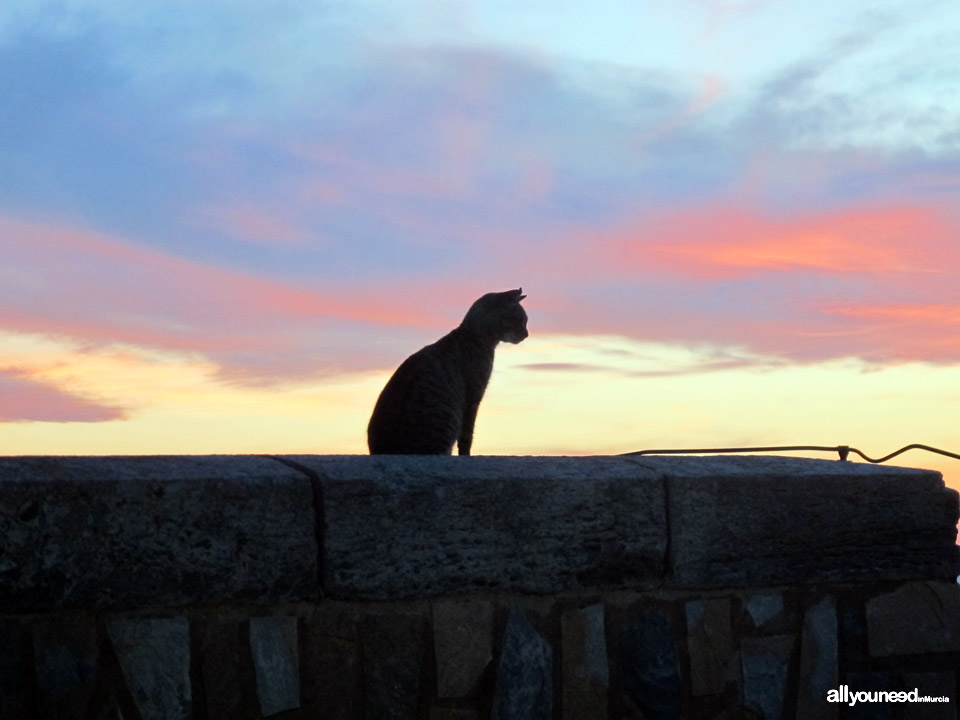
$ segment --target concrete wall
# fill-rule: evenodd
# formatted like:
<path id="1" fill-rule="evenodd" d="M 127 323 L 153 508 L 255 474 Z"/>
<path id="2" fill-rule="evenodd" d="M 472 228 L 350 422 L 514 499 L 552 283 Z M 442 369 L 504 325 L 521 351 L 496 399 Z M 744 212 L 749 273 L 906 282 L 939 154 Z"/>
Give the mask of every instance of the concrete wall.
<path id="1" fill-rule="evenodd" d="M 198 718 L 433 718 L 437 720 L 484 718 L 956 718 L 960 660 L 960 598 L 956 536 L 958 497 L 935 472 L 830 461 L 756 457 L 525 458 L 204 456 L 200 457 L 0 458 L 0 718 Z M 845 685 L 854 690 L 913 690 L 950 698 L 951 703 L 859 705 L 827 703 L 827 692 Z"/>

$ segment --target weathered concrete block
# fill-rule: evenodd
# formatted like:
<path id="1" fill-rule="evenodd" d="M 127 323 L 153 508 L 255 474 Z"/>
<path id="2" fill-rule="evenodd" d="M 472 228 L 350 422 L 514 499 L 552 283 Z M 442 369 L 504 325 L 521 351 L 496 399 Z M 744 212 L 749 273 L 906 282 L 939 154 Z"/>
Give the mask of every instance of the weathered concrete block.
<path id="1" fill-rule="evenodd" d="M 297 618 L 289 616 L 250 617 L 249 624 L 250 643 L 255 673 L 257 693 L 262 713 L 265 717 L 300 707 Z"/>
<path id="2" fill-rule="evenodd" d="M 867 629 L 870 654 L 874 657 L 907 654 L 960 651 L 960 586 L 955 582 L 914 582 L 905 585 L 893 592 L 870 599 L 867 603 Z"/>
<path id="3" fill-rule="evenodd" d="M 608 716 L 609 669 L 605 629 L 605 616 L 603 603 L 598 603 L 582 609 L 567 611 L 561 615 L 562 669 L 563 684 L 562 691 L 562 712 L 564 720 L 605 720 Z"/>
<path id="4" fill-rule="evenodd" d="M 386 720 L 413 720 L 417 718 L 420 691 L 420 679 L 424 653 L 423 617 L 417 613 L 404 614 L 399 613 L 388 615 L 372 614 L 364 619 L 361 630 L 363 656 L 365 717 Z"/>
<path id="5" fill-rule="evenodd" d="M 886 579 L 936 578 L 955 579 L 958 573 L 958 552 L 955 543 L 958 514 L 958 493 L 945 487 L 938 472 L 836 461 L 775 457 L 643 457 L 643 465 L 659 472 L 668 481 L 672 563 L 675 580 L 681 587 L 718 587 Z"/>
<path id="6" fill-rule="evenodd" d="M 645 611 L 622 631 L 620 638 L 622 677 L 627 695 L 639 708 L 649 720 L 679 720 L 681 707 L 681 682 L 676 645 L 672 628 L 665 617 L 656 611 Z"/>
<path id="7" fill-rule="evenodd" d="M 800 676 L 796 720 L 835 720 L 839 715 L 839 704 L 826 702 L 828 690 L 838 688 L 838 645 L 836 604 L 831 597 L 826 597 L 806 611 L 801 639 Z"/>
<path id="8" fill-rule="evenodd" d="M 725 685 L 728 669 L 735 652 L 731 621 L 731 604 L 729 599 L 723 598 L 716 599 L 692 600 L 685 604 L 688 649 L 690 658 L 690 677 L 692 694 L 698 696 L 721 693 Z"/>
<path id="9" fill-rule="evenodd" d="M 744 707 L 757 714 L 760 720 L 781 720 L 784 716 L 787 685 L 790 674 L 790 665 L 795 639 L 794 634 L 753 639 L 749 638 L 741 640 L 741 661 L 743 684 Z"/>
<path id="10" fill-rule="evenodd" d="M 442 699 L 467 697 L 475 692 L 483 672 L 492 661 L 494 610 L 492 602 L 479 600 L 444 600 L 433 603 L 433 624 L 437 678 L 437 696 Z"/>
<path id="11" fill-rule="evenodd" d="M 7 540 L 0 572 L 0 612 L 33 612 L 60 607 L 129 608 L 147 604 L 181 604 L 230 599 L 281 601 L 319 596 L 312 492 L 309 477 L 274 460 L 256 457 L 95 457 L 0 458 L 0 535 Z"/>
<path id="12" fill-rule="evenodd" d="M 491 720 L 551 720 L 553 716 L 553 692 L 552 681 L 553 653 L 549 643 L 540 636 L 517 606 L 513 606 L 510 611 L 505 631 L 495 690 Z"/>
<path id="13" fill-rule="evenodd" d="M 108 623 L 108 631 L 129 689 L 142 717 L 160 720 L 189 720 L 192 716 L 192 694 L 189 674 L 190 668 L 189 623 L 185 617 L 168 618 L 115 620 Z"/>
<path id="14" fill-rule="evenodd" d="M 293 458 L 321 478 L 324 514 L 323 570 L 325 591 L 330 597 L 378 599 L 507 590 L 542 593 L 585 588 L 632 587 L 659 582 L 663 570 L 666 539 L 663 483 L 625 458 L 539 458 L 428 456 L 324 457 L 306 456 Z"/>
<path id="15" fill-rule="evenodd" d="M 92 692 L 98 657 L 97 634 L 93 618 L 80 617 L 76 618 L 63 618 L 38 624 L 34 629 L 33 639 L 39 715 L 46 720 L 66 720 L 70 718 L 85 719 Z"/>

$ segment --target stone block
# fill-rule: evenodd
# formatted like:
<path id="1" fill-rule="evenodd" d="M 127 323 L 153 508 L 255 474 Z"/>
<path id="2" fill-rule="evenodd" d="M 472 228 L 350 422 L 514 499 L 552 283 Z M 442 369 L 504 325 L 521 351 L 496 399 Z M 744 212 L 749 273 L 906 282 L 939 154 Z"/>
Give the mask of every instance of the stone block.
<path id="1" fill-rule="evenodd" d="M 717 694 L 723 691 L 729 667 L 735 653 L 731 621 L 731 604 L 729 599 L 723 598 L 692 600 L 685 604 L 688 649 L 690 660 L 690 678 L 692 695 L 699 696 Z"/>
<path id="2" fill-rule="evenodd" d="M 958 707 L 957 689 L 954 672 L 928 672 L 924 673 L 904 673 L 904 690 L 909 691 L 917 690 L 918 697 L 949 698 L 949 702 L 941 703 L 918 703 L 909 705 L 909 714 L 910 720 L 956 720 Z"/>
<path id="3" fill-rule="evenodd" d="M 62 618 L 38 624 L 34 629 L 33 640 L 39 715 L 46 720 L 65 720 L 69 718 L 81 719 L 86 717 L 97 666 L 98 650 L 97 634 L 93 618 L 79 617 L 75 618 Z"/>
<path id="4" fill-rule="evenodd" d="M 360 647 L 357 642 L 333 637 L 320 636 L 317 640 L 312 652 L 314 673 L 304 678 L 304 704 L 325 720 L 353 720 L 364 716 L 363 688 L 363 667 L 360 657 Z"/>
<path id="5" fill-rule="evenodd" d="M 759 638 L 746 638 L 741 641 L 741 664 L 742 670 L 744 707 L 757 714 L 759 720 L 780 720 L 784 717 L 787 687 L 790 675 L 791 661 L 795 639 L 795 635 L 784 635 Z"/>
<path id="6" fill-rule="evenodd" d="M 311 607 L 312 611 L 304 617 L 302 660 L 304 665 L 301 675 L 301 693 L 306 717 L 316 716 L 330 720 L 353 720 L 363 717 L 363 664 L 361 660 L 361 629 L 366 613 L 366 609 L 335 601 L 325 601 Z"/>
<path id="7" fill-rule="evenodd" d="M 320 477 L 324 515 L 323 561 L 324 587 L 328 596 L 340 599 L 393 599 L 509 590 L 534 593 L 603 588 L 629 588 L 659 583 L 663 572 L 666 537 L 663 482 L 627 458 L 537 458 L 430 456 L 306 456 L 291 458 Z"/>
<path id="8" fill-rule="evenodd" d="M 491 720 L 553 720 L 553 689 L 552 685 L 553 653 L 549 643 L 540 636 L 519 608 L 514 605 L 510 610 L 504 636 L 496 683 Z"/>
<path id="9" fill-rule="evenodd" d="M 796 720 L 834 720 L 839 717 L 839 704 L 826 702 L 828 690 L 838 688 L 838 645 L 836 604 L 832 598 L 826 597 L 806 610 L 801 639 L 800 676 Z"/>
<path id="10" fill-rule="evenodd" d="M 603 603 L 598 603 L 585 608 L 565 612 L 561 615 L 562 669 L 562 717 L 566 720 L 606 720 L 608 713 L 609 670 L 605 628 L 605 616 Z"/>
<path id="11" fill-rule="evenodd" d="M 146 605 L 177 605 L 227 600 L 278 601 L 315 598 L 319 593 L 312 487 L 308 476 L 272 459 L 251 456 L 185 457 L 74 457 L 0 458 L 0 534 L 6 541 L 0 572 L 0 613 L 33 612 L 61 608 L 133 608 Z"/>
<path id="12" fill-rule="evenodd" d="M 189 720 L 192 716 L 192 694 L 190 680 L 189 622 L 185 617 L 112 620 L 108 623 L 107 628 L 128 688 L 142 717 L 158 720 Z"/>
<path id="13" fill-rule="evenodd" d="M 476 692 L 482 675 L 492 661 L 493 653 L 493 636 L 494 610 L 492 602 L 479 600 L 444 600 L 433 603 L 433 624 L 437 678 L 437 696 L 442 699 L 466 697 Z"/>
<path id="14" fill-rule="evenodd" d="M 418 713 L 421 674 L 424 652 L 423 617 L 418 614 L 397 613 L 388 615 L 372 614 L 364 619 L 361 630 L 362 637 L 364 696 L 366 717 L 387 720 L 416 720 Z"/>
<path id="15" fill-rule="evenodd" d="M 620 635 L 621 667 L 624 688 L 627 694 L 648 720 L 679 720 L 681 707 L 681 682 L 676 645 L 672 628 L 664 616 L 654 611 L 645 611 L 625 628 Z"/>
<path id="16" fill-rule="evenodd" d="M 779 593 L 774 594 L 751 595 L 746 604 L 746 609 L 753 623 L 755 628 L 759 629 L 771 622 L 782 616 L 784 608 L 783 596 Z"/>
<path id="17" fill-rule="evenodd" d="M 361 661 L 361 628 L 364 615 L 362 610 L 350 607 L 347 603 L 323 602 L 313 607 L 313 612 L 305 616 L 302 655 L 304 665 L 301 675 L 302 684 L 301 693 L 307 717 L 317 716 L 326 720 L 353 720 L 364 717 L 363 686 L 363 665 Z"/>
<path id="18" fill-rule="evenodd" d="M 297 618 L 292 616 L 250 617 L 249 624 L 250 644 L 254 668 L 257 692 L 262 714 L 266 717 L 288 710 L 297 709 L 300 705 L 299 668 Z"/>
<path id="19" fill-rule="evenodd" d="M 955 582 L 915 582 L 906 584 L 893 592 L 868 600 L 866 608 L 868 641 L 870 654 L 875 657 L 894 655 L 960 651 L 960 586 Z"/>
<path id="20" fill-rule="evenodd" d="M 852 598 L 838 604 L 838 638 L 839 654 L 851 668 L 869 666 L 868 656 L 865 617 L 865 603 L 861 600 Z"/>
<path id="21" fill-rule="evenodd" d="M 244 681 L 241 672 L 241 621 L 226 618 L 204 616 L 194 621 L 197 636 L 201 675 L 205 692 L 206 709 L 209 720 L 236 720 L 243 717 L 243 695 L 241 691 Z"/>
<path id="22" fill-rule="evenodd" d="M 958 573 L 958 552 L 955 544 L 959 494 L 945 487 L 939 472 L 804 458 L 726 456 L 703 458 L 689 457 L 643 458 L 644 465 L 661 472 L 668 482 L 673 575 L 680 587 L 721 587 L 896 579 L 955 579 Z"/>

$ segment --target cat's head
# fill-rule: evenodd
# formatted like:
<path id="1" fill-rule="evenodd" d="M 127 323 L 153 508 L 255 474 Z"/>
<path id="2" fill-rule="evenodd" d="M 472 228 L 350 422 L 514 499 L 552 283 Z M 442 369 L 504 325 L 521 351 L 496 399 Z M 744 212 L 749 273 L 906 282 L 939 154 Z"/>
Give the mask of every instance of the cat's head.
<path id="1" fill-rule="evenodd" d="M 463 321 L 463 325 L 478 333 L 515 344 L 520 342 L 528 336 L 526 312 L 519 303 L 527 296 L 522 293 L 522 287 L 515 290 L 486 294 L 474 302 Z"/>

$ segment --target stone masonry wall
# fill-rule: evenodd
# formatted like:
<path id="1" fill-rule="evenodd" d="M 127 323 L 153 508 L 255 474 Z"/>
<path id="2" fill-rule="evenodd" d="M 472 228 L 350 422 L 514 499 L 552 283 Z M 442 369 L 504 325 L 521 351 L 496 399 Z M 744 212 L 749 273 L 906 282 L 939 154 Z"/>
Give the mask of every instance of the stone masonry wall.
<path id="1" fill-rule="evenodd" d="M 955 536 L 959 499 L 934 472 L 829 461 L 762 457 L 662 458 L 214 457 L 0 458 L 0 719 L 83 718 L 87 720 L 382 718 L 478 719 L 733 718 L 956 718 L 960 662 L 960 591 Z M 827 702 L 828 690 L 919 690 L 919 695 L 949 697 L 949 703 L 854 705 Z"/>

